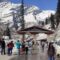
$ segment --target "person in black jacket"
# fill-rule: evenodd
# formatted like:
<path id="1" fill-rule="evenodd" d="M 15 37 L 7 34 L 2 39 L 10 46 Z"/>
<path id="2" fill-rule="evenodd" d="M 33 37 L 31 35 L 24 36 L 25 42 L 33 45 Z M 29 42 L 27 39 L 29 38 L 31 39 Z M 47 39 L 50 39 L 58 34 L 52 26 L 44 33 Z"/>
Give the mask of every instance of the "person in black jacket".
<path id="1" fill-rule="evenodd" d="M 4 39 L 2 39 L 1 44 L 1 54 L 4 54 L 5 56 L 5 43 Z"/>
<path id="2" fill-rule="evenodd" d="M 48 52 L 48 57 L 49 59 L 47 60 L 55 60 L 55 49 L 53 45 L 53 43 L 49 43 Z"/>

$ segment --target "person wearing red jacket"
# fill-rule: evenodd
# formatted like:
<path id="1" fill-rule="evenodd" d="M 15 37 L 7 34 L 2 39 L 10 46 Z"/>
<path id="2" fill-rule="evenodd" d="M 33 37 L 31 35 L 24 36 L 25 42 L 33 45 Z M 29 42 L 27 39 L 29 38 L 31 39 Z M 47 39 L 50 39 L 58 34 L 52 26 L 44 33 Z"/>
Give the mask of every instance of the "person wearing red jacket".
<path id="1" fill-rule="evenodd" d="M 12 51 L 14 46 L 14 44 L 12 40 L 11 42 L 7 44 L 8 50 L 8 55 L 12 55 Z"/>

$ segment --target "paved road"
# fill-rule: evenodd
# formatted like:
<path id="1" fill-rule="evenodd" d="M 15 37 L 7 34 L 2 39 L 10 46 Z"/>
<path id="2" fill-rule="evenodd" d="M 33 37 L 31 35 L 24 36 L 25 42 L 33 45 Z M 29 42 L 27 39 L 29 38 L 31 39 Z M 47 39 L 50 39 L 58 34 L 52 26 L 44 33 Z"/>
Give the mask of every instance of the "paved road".
<path id="1" fill-rule="evenodd" d="M 28 55 L 24 55 L 16 56 L 10 59 L 11 60 L 47 60 L 46 48 L 44 52 L 43 52 L 41 48 L 39 50 L 37 46 L 37 49 L 31 51 L 30 50 Z"/>
<path id="2" fill-rule="evenodd" d="M 7 55 L 2 55 L 4 56 L 0 55 L 0 60 L 48 60 L 47 53 L 47 48 L 45 47 L 44 53 L 42 50 L 40 46 L 38 46 L 35 50 L 29 51 L 29 54 L 28 55 L 22 54 L 20 56 L 16 55 L 9 56 Z M 60 60 L 60 58 L 56 58 L 56 60 Z"/>

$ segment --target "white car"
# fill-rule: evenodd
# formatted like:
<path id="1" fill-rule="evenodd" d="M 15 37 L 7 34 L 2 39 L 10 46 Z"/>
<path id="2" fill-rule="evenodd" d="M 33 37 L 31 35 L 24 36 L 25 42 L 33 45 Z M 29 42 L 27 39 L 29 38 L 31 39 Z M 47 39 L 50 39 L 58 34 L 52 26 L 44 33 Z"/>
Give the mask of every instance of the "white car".
<path id="1" fill-rule="evenodd" d="M 56 55 L 59 56 L 60 56 L 60 39 L 59 41 L 55 41 L 54 46 L 56 50 Z"/>

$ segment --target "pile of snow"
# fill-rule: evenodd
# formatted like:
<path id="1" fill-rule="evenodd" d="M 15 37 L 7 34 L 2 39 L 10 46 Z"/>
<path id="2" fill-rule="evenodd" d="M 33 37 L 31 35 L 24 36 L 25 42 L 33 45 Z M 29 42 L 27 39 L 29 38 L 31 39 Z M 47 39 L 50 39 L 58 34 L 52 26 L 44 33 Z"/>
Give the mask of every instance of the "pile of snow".
<path id="1" fill-rule="evenodd" d="M 41 33 L 37 35 L 36 40 L 48 39 L 47 38 L 47 34 Z"/>
<path id="2" fill-rule="evenodd" d="M 51 30 L 51 24 L 48 24 L 43 27 L 43 28 Z"/>
<path id="3" fill-rule="evenodd" d="M 7 40 L 10 38 L 7 36 L 3 36 L 4 39 Z"/>

